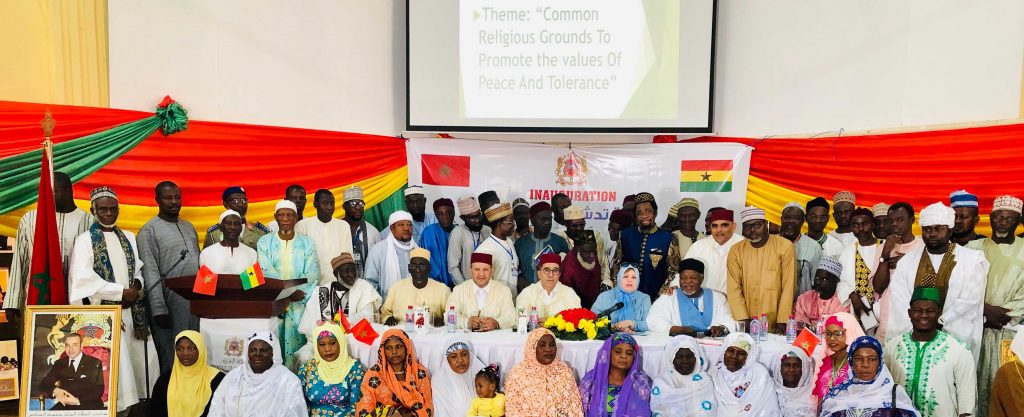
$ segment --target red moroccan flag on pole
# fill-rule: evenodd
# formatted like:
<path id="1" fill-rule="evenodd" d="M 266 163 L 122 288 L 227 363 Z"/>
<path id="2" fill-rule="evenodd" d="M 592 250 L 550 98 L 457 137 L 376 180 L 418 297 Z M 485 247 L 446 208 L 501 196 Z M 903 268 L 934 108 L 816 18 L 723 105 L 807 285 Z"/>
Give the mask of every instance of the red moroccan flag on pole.
<path id="1" fill-rule="evenodd" d="M 68 305 L 68 298 L 66 281 L 63 273 L 62 256 L 56 218 L 55 202 L 52 186 L 52 170 L 49 155 L 51 151 L 48 146 L 44 146 L 41 167 L 34 240 L 30 272 L 31 281 L 28 287 L 26 304 L 33 305 Z"/>

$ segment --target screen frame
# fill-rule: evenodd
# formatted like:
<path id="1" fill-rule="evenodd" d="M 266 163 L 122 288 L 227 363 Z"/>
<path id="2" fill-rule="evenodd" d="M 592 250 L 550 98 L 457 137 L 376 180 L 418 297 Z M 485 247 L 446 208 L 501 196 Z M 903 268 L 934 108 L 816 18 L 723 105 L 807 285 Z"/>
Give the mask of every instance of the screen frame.
<path id="1" fill-rule="evenodd" d="M 659 133 L 666 134 L 678 133 L 683 134 L 691 134 L 695 133 L 708 134 L 713 132 L 717 35 L 718 0 L 712 0 L 710 67 L 707 121 L 705 126 L 653 127 L 557 127 L 525 126 L 521 127 L 445 125 L 411 125 L 410 76 L 410 14 L 409 5 L 412 0 L 406 0 L 405 6 L 405 130 L 412 132 L 459 132 L 496 133 L 584 133 L 629 134 Z"/>

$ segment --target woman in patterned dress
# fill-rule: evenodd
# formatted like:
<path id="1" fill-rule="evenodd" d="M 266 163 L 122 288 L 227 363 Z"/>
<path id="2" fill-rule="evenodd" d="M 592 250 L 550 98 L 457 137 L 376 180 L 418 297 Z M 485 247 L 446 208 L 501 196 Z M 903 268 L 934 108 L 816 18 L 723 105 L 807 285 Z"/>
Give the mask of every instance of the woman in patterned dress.
<path id="1" fill-rule="evenodd" d="M 371 367 L 364 376 L 361 388 L 362 396 L 357 404 L 357 416 L 402 417 L 431 417 L 433 413 L 432 388 L 427 368 L 418 361 L 415 355 L 414 346 L 404 331 L 392 327 L 382 335 L 378 356 L 378 363 Z"/>
<path id="2" fill-rule="evenodd" d="M 322 322 L 307 336 L 315 342 L 314 358 L 301 365 L 298 375 L 304 391 L 310 415 L 314 417 L 354 417 L 356 405 L 361 396 L 361 385 L 366 371 L 360 361 L 349 356 L 347 338 L 338 324 L 331 322 Z"/>

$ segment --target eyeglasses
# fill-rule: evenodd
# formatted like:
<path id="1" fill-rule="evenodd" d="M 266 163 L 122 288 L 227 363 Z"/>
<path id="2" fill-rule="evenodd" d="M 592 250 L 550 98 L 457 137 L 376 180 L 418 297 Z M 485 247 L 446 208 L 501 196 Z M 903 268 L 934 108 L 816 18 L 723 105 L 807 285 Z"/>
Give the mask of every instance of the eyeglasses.
<path id="1" fill-rule="evenodd" d="M 542 272 L 549 275 L 561 273 L 559 268 L 542 268 L 541 271 Z"/>
<path id="2" fill-rule="evenodd" d="M 363 201 L 351 200 L 351 201 L 344 203 L 343 206 L 348 205 L 352 207 L 365 207 L 365 202 Z"/>
<path id="3" fill-rule="evenodd" d="M 847 331 L 844 330 L 840 331 L 834 331 L 836 332 L 826 331 L 825 333 L 825 337 L 828 338 L 840 338 L 845 337 L 846 332 Z"/>
<path id="4" fill-rule="evenodd" d="M 227 200 L 228 202 L 238 204 L 247 203 L 247 198 L 231 198 Z"/>

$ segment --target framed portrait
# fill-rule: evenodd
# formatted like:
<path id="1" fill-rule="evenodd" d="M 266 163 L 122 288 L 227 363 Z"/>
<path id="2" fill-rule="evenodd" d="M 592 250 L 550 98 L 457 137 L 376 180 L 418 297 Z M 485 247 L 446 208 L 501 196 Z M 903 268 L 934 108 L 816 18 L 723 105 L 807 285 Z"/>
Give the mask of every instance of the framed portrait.
<path id="1" fill-rule="evenodd" d="M 115 417 L 121 314 L 120 305 L 105 306 L 28 306 L 25 313 L 22 361 L 24 369 L 22 373 L 19 412 L 21 416 L 46 416 Z"/>
<path id="2" fill-rule="evenodd" d="M 0 401 L 14 400 L 19 398 L 19 372 L 20 364 L 17 346 L 17 341 L 13 340 L 0 341 Z"/>

